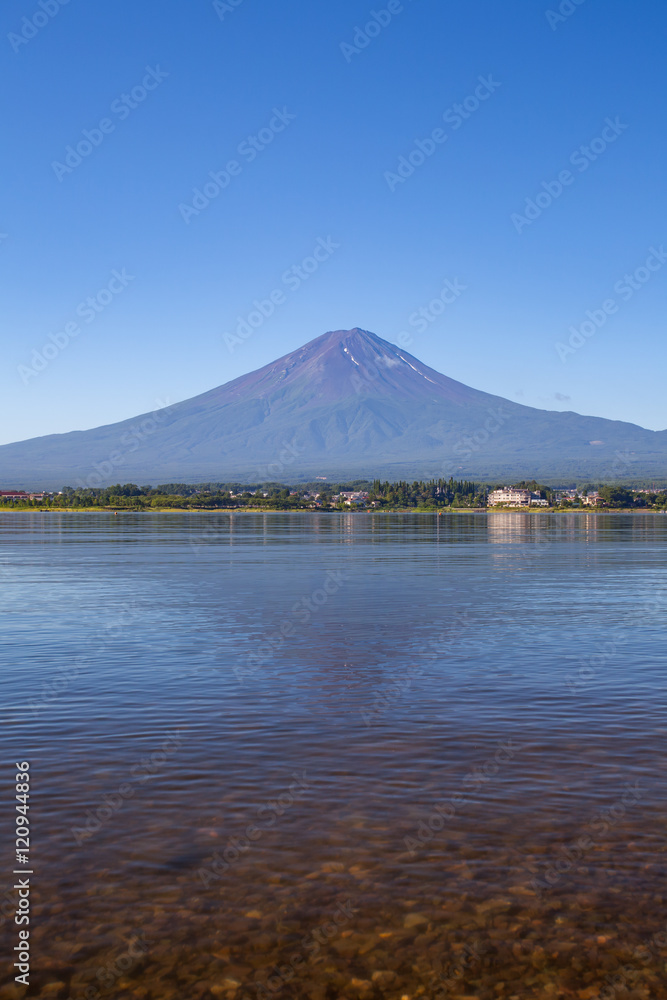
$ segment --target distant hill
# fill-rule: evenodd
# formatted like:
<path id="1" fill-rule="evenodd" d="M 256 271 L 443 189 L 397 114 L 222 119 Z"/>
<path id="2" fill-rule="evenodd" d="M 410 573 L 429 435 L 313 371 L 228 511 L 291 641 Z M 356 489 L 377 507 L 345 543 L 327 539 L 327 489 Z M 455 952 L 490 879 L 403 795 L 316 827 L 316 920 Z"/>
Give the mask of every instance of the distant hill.
<path id="1" fill-rule="evenodd" d="M 667 476 L 667 431 L 654 432 L 629 423 L 529 407 L 469 387 L 431 369 L 410 354 L 371 333 L 357 329 L 327 333 L 263 368 L 155 413 L 88 430 L 45 436 L 0 447 L 0 484 L 17 488 L 107 485 L 118 481 L 142 484 L 183 481 L 304 481 L 319 476 L 349 478 L 449 477 L 487 479 L 517 479 L 528 476 L 544 481 L 564 479 L 616 480 Z"/>

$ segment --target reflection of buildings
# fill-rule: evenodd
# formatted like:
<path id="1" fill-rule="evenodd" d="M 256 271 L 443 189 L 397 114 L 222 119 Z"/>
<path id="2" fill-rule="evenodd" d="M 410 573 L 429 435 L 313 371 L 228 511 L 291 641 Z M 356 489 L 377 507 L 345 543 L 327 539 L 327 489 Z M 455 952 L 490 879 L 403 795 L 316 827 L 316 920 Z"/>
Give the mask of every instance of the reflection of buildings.
<path id="1" fill-rule="evenodd" d="M 518 517 L 511 513 L 503 513 L 499 512 L 487 518 L 488 541 L 492 543 L 520 543 L 537 540 L 538 535 L 541 539 L 546 533 L 546 520 L 539 515 L 524 517 Z"/>
<path id="2" fill-rule="evenodd" d="M 580 541 L 590 542 L 597 539 L 599 532 L 606 528 L 605 519 L 591 513 L 560 513 L 547 517 L 537 513 L 519 516 L 510 512 L 504 513 L 499 511 L 486 518 L 488 542 L 502 545 L 525 544 L 524 558 L 530 560 L 541 551 L 545 551 L 556 543 Z M 517 557 L 517 551 L 501 550 L 493 553 L 494 558 Z"/>

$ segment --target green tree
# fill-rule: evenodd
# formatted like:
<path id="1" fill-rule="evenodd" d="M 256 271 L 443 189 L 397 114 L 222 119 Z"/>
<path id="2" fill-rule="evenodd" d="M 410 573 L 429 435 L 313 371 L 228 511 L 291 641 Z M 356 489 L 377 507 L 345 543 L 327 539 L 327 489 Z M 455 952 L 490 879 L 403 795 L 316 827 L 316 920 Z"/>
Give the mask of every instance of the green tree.
<path id="1" fill-rule="evenodd" d="M 606 502 L 608 506 L 616 508 L 629 507 L 633 506 L 634 494 L 629 490 L 623 487 L 619 486 L 606 485 L 601 487 L 599 491 L 601 497 Z"/>

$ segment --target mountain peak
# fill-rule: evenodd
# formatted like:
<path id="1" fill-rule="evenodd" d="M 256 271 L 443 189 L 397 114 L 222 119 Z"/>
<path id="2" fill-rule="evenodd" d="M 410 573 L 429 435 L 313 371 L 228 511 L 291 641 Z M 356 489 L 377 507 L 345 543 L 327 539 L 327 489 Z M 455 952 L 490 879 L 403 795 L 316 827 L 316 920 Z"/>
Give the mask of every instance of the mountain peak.
<path id="1" fill-rule="evenodd" d="M 163 410 L 92 430 L 45 437 L 0 447 L 0 464 L 6 477 L 20 486 L 60 487 L 81 477 L 90 487 L 120 480 L 141 482 L 227 481 L 239 475 L 254 482 L 318 475 L 458 475 L 496 478 L 501 469 L 511 470 L 512 478 L 566 472 L 604 479 L 614 475 L 614 456 L 620 448 L 633 453 L 633 473 L 663 474 L 667 457 L 667 432 L 656 433 L 622 422 L 535 409 L 478 391 L 434 370 L 402 348 L 361 327 L 330 331 L 255 371 Z"/>
<path id="2" fill-rule="evenodd" d="M 339 343 L 343 346 L 352 342 L 371 344 L 378 348 L 392 346 L 372 332 L 358 327 L 355 327 L 347 330 L 343 329 L 330 331 L 316 338 L 308 343 L 304 347 L 317 344 L 323 346 L 335 343 Z"/>
<path id="3" fill-rule="evenodd" d="M 346 330 L 342 329 L 338 330 L 329 331 L 322 336 L 325 337 L 343 339 L 353 336 L 357 336 L 371 340 L 378 341 L 382 340 L 376 334 L 358 327 L 356 327 Z M 323 338 L 314 338 L 318 340 Z"/>
<path id="4" fill-rule="evenodd" d="M 430 368 L 403 349 L 362 328 L 357 328 L 328 331 L 297 349 L 258 370 L 238 378 L 199 397 L 203 401 L 231 393 L 236 399 L 252 397 L 265 401 L 273 399 L 278 391 L 283 401 L 290 394 L 298 408 L 305 410 L 317 400 L 318 404 L 334 405 L 353 398 L 357 402 L 370 398 L 384 402 L 401 398 L 414 403 L 441 403 L 445 401 L 458 407 L 482 396 L 494 402 L 495 397 L 488 397 Z"/>

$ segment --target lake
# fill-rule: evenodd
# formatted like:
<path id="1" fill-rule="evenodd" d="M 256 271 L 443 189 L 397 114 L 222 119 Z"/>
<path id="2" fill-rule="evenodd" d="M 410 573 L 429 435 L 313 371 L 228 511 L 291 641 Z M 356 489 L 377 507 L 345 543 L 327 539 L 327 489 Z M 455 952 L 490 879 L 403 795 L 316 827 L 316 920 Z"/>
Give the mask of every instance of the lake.
<path id="1" fill-rule="evenodd" d="M 31 984 L 27 991 L 6 972 L 5 996 L 65 998 L 314 998 L 574 998 L 663 996 L 667 955 L 664 800 L 667 573 L 667 517 L 629 514 L 398 514 L 364 513 L 100 514 L 0 513 L 0 567 L 4 656 L 1 684 L 4 883 L 0 932 L 9 955 L 15 944 L 13 762 L 30 762 Z"/>

